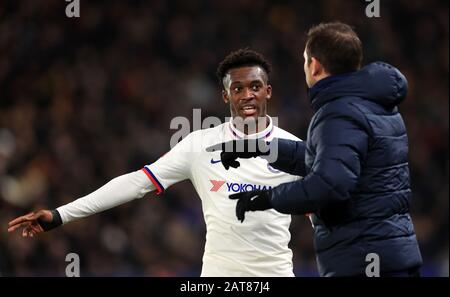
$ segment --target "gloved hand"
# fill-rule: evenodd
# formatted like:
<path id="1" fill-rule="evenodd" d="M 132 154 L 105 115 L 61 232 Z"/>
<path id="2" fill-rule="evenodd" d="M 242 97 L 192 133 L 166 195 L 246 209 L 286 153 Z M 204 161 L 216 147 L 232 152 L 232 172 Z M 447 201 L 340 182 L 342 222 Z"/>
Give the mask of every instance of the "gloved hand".
<path id="1" fill-rule="evenodd" d="M 242 192 L 230 195 L 228 199 L 238 200 L 236 206 L 236 215 L 238 219 L 242 223 L 245 218 L 245 211 L 252 211 L 265 210 L 273 208 L 271 201 L 271 190 L 258 190 L 256 191 Z"/>
<path id="2" fill-rule="evenodd" d="M 218 144 L 211 146 L 206 149 L 207 152 L 212 152 L 221 150 L 221 161 L 223 165 L 227 170 L 231 167 L 236 168 L 240 166 L 240 163 L 235 159 L 240 158 L 251 158 L 253 157 L 269 155 L 270 151 L 269 144 L 265 141 L 261 139 L 243 139 L 239 140 L 234 140 Z"/>

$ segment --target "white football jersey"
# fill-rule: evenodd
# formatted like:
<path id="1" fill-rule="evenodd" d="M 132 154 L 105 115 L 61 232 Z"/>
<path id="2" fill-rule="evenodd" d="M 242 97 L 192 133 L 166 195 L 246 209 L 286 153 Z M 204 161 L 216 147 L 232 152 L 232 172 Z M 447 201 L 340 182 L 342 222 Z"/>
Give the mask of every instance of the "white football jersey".
<path id="1" fill-rule="evenodd" d="M 257 134 L 245 135 L 228 122 L 213 128 L 195 131 L 187 136 L 167 153 L 151 165 L 142 168 L 160 193 L 172 185 L 186 179 L 190 179 L 200 197 L 207 231 L 201 276 L 243 277 L 252 276 L 293 276 L 292 252 L 288 246 L 290 239 L 289 227 L 291 220 L 290 215 L 282 214 L 273 209 L 263 211 L 247 212 L 243 223 L 237 220 L 235 212 L 236 201 L 228 199 L 230 194 L 246 191 L 267 189 L 283 183 L 295 181 L 301 178 L 273 169 L 263 158 L 239 159 L 241 167 L 226 170 L 220 161 L 220 151 L 214 152 L 206 152 L 206 148 L 212 145 L 239 138 L 263 138 L 269 141 L 274 137 L 295 140 L 301 140 L 293 135 L 273 125 L 269 116 L 270 122 L 265 130 Z"/>

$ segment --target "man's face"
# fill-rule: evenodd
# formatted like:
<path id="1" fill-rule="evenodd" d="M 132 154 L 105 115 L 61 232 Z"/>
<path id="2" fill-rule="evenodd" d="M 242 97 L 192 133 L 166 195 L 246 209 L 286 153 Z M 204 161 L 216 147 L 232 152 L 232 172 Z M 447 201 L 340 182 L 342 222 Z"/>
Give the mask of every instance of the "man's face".
<path id="1" fill-rule="evenodd" d="M 266 101 L 271 98 L 272 89 L 268 82 L 267 73 L 259 66 L 247 66 L 243 67 L 230 69 L 223 81 L 224 89 L 222 93 L 224 101 L 230 104 L 231 115 L 234 118 L 238 116 L 244 119 L 251 117 L 256 118 L 266 116 Z"/>
<path id="2" fill-rule="evenodd" d="M 308 58 L 307 53 L 305 48 L 303 55 L 304 59 L 304 71 L 307 85 L 309 86 L 307 87 L 313 87 L 311 86 L 315 83 L 312 76 L 310 66 L 311 68 L 311 64 L 309 63 L 308 62 Z"/>

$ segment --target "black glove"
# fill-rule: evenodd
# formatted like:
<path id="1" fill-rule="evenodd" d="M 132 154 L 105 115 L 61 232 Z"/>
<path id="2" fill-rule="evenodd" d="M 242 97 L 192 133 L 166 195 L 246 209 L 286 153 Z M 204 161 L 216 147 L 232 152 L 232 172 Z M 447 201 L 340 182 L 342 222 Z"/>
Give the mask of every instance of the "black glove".
<path id="1" fill-rule="evenodd" d="M 245 212 L 248 211 L 266 210 L 272 208 L 273 208 L 271 201 L 271 190 L 266 190 L 260 191 L 256 191 L 242 192 L 230 195 L 228 199 L 234 199 L 232 200 L 238 199 L 236 206 L 236 215 L 238 219 L 242 223 L 245 218 Z"/>
<path id="2" fill-rule="evenodd" d="M 265 141 L 261 139 L 243 139 L 239 140 L 234 140 L 214 145 L 207 148 L 206 151 L 211 152 L 217 151 L 221 150 L 221 161 L 223 165 L 227 170 L 231 167 L 236 168 L 240 166 L 240 163 L 235 159 L 240 158 L 250 158 L 260 156 L 269 155 L 270 151 L 269 144 Z"/>
<path id="3" fill-rule="evenodd" d="M 51 211 L 53 217 L 51 222 L 46 222 L 44 221 L 40 218 L 37 219 L 37 221 L 44 231 L 49 231 L 61 225 L 62 225 L 62 220 L 59 212 L 56 209 Z"/>

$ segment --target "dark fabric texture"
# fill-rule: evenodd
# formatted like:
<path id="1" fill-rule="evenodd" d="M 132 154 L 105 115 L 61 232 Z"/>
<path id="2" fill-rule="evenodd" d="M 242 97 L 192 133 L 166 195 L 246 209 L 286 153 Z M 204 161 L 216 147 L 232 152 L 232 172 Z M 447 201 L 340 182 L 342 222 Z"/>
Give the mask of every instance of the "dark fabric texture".
<path id="1" fill-rule="evenodd" d="M 326 78 L 318 82 L 308 93 L 315 113 L 309 127 L 305 149 L 296 141 L 279 141 L 279 160 L 272 165 L 277 168 L 283 168 L 290 172 L 299 172 L 304 163 L 305 177 L 299 181 L 280 185 L 272 190 L 272 204 L 275 209 L 283 213 L 298 214 L 313 213 L 314 240 L 319 271 L 322 276 L 342 276 L 363 274 L 367 265 L 366 256 L 370 253 L 376 253 L 380 259 L 380 269 L 384 272 L 406 270 L 423 264 L 409 211 L 411 195 L 408 160 L 408 140 L 405 125 L 397 106 L 405 98 L 408 88 L 406 78 L 395 68 L 385 63 L 375 62 L 356 72 Z"/>

